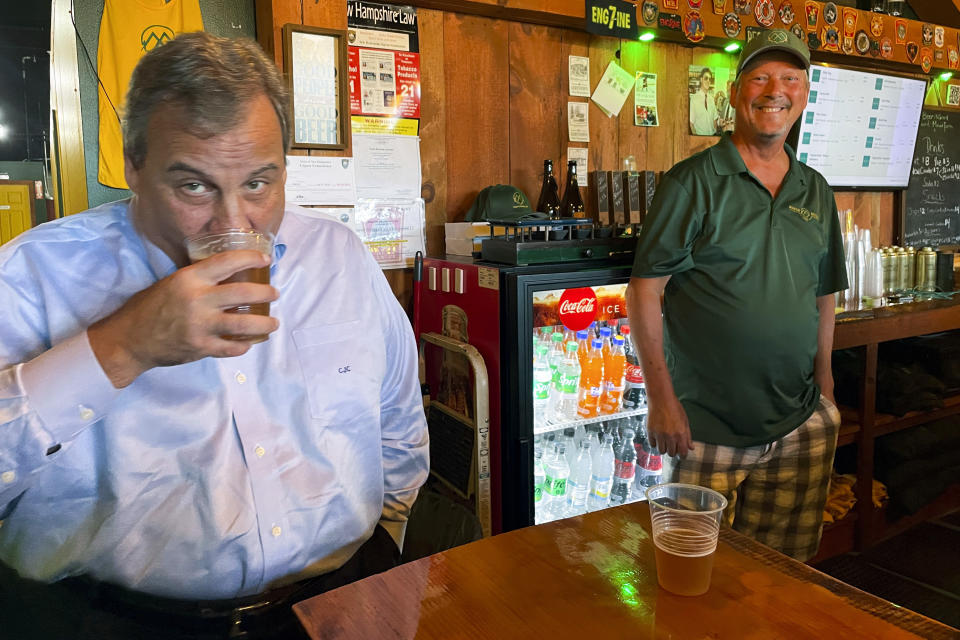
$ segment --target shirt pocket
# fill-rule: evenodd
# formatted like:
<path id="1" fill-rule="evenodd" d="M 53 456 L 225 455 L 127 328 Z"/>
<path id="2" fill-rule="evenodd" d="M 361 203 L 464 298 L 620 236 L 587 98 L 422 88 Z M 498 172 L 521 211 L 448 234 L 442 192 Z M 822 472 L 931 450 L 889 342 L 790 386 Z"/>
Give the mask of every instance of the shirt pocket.
<path id="1" fill-rule="evenodd" d="M 311 416 L 323 424 L 346 424 L 357 422 L 357 418 L 379 413 L 379 394 L 383 368 L 382 357 L 378 359 L 373 338 L 365 336 L 361 320 L 302 328 L 293 331 L 292 335 L 303 376 L 310 407 Z"/>

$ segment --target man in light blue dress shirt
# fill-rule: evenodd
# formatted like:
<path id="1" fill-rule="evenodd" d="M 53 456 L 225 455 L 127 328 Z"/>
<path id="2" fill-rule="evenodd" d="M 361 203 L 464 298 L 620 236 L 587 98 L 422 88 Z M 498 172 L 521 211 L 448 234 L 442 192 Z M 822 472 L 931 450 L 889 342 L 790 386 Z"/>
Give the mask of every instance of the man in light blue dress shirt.
<path id="1" fill-rule="evenodd" d="M 285 154 L 289 146 L 288 99 L 280 74 L 256 44 L 198 34 L 183 35 L 146 55 L 133 73 L 124 124 L 126 176 L 134 197 L 31 229 L 0 249 L 0 559 L 28 585 L 85 585 L 100 598 L 119 600 L 118 609 L 140 613 L 118 637 L 152 636 L 151 603 L 171 626 L 155 637 L 173 637 L 177 626 L 210 637 L 251 633 L 244 612 L 318 579 L 312 593 L 390 566 L 375 559 L 385 551 L 395 563 L 408 512 L 428 472 L 428 441 L 417 376 L 416 345 L 409 322 L 370 253 L 347 227 L 284 204 Z M 189 265 L 182 239 L 198 232 L 238 227 L 275 233 L 270 284 L 218 284 L 239 270 L 266 265 L 267 259 L 254 251 L 229 251 Z M 271 317 L 225 313 L 231 306 L 271 301 Z M 85 618 L 66 621 L 77 637 L 105 637 Z M 212 619 L 193 629 L 190 604 L 199 600 Z M 270 339 L 253 345 L 252 337 L 266 332 Z M 15 597 L 0 586 L 0 602 Z"/>

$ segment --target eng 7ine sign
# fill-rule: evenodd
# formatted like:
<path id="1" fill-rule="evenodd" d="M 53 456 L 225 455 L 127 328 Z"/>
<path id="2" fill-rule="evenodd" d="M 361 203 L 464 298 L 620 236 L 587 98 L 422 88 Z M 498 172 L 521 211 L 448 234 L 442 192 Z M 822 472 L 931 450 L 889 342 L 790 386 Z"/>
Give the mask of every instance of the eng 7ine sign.
<path id="1" fill-rule="evenodd" d="M 590 33 L 623 38 L 636 39 L 638 34 L 637 26 L 636 5 L 622 0 L 585 0 L 586 30 Z"/>

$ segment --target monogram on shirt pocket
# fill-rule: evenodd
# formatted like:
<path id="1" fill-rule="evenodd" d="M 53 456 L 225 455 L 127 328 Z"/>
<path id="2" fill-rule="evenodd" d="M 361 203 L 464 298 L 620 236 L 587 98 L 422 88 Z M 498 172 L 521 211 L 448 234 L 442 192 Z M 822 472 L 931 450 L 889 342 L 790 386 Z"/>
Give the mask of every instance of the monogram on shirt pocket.
<path id="1" fill-rule="evenodd" d="M 383 362 L 378 362 L 370 339 L 365 337 L 360 319 L 346 322 L 296 329 L 292 334 L 304 379 L 312 417 L 326 424 L 355 422 L 357 418 L 374 411 L 379 406 L 380 373 Z"/>

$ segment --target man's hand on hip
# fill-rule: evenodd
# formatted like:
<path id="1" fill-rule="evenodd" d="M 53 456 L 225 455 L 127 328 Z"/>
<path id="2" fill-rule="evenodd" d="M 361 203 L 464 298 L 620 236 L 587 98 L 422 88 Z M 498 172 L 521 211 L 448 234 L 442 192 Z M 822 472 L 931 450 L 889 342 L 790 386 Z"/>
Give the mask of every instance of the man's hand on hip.
<path id="1" fill-rule="evenodd" d="M 661 400 L 648 396 L 647 432 L 649 444 L 664 454 L 672 456 L 685 456 L 687 452 L 693 449 L 693 443 L 687 416 L 683 407 L 675 395 L 671 394 L 669 398 Z"/>
<path id="2" fill-rule="evenodd" d="M 221 253 L 181 269 L 131 297 L 119 310 L 87 328 L 90 345 L 102 368 L 115 387 L 124 388 L 144 372 L 154 367 L 176 365 L 208 357 L 230 357 L 244 354 L 253 342 L 244 340 L 243 336 L 255 337 L 275 331 L 280 326 L 276 318 L 250 314 L 226 313 L 231 307 L 275 301 L 279 293 L 270 285 L 251 283 L 218 284 L 241 270 L 267 266 L 270 260 L 259 251 L 237 250 Z M 224 339 L 225 334 L 237 339 Z"/>

